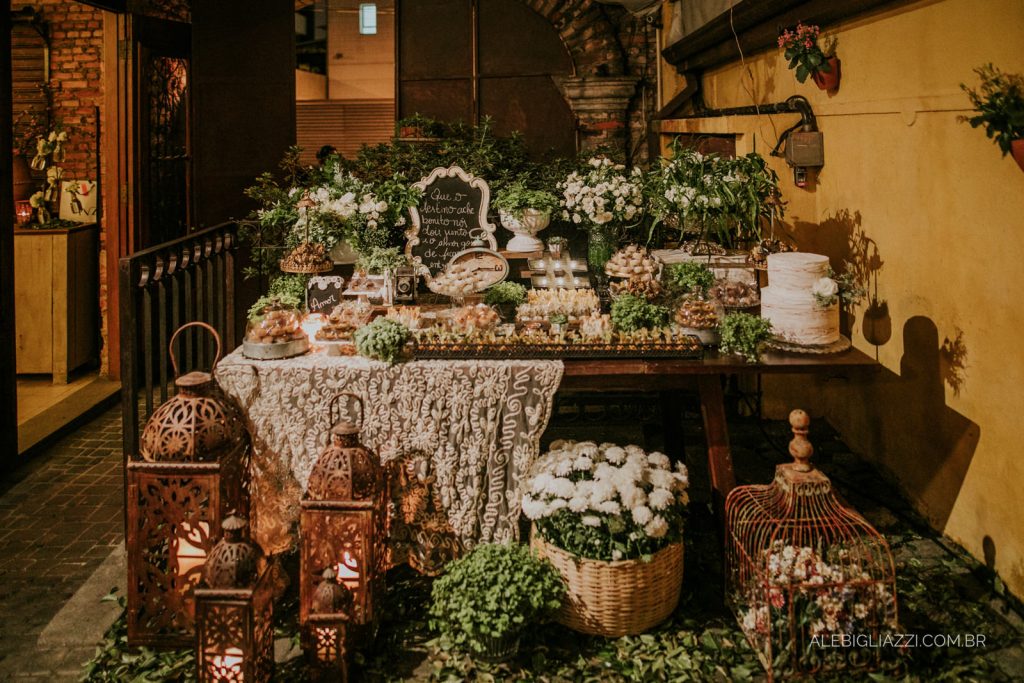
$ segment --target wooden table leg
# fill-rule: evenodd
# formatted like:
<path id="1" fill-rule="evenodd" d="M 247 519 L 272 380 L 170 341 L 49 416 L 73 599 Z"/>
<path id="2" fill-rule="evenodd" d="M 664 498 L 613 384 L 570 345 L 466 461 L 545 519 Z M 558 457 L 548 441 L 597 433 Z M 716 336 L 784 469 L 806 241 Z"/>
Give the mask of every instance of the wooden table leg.
<path id="1" fill-rule="evenodd" d="M 685 451 L 681 421 L 682 404 L 679 391 L 661 391 L 660 396 L 661 413 L 665 452 L 675 462 L 685 462 Z"/>
<path id="2" fill-rule="evenodd" d="M 712 503 L 720 525 L 724 523 L 724 505 L 725 499 L 731 489 L 735 487 L 735 479 L 729 444 L 723 393 L 720 376 L 712 374 L 698 376 L 698 387 L 708 452 L 708 462 L 712 491 Z"/>

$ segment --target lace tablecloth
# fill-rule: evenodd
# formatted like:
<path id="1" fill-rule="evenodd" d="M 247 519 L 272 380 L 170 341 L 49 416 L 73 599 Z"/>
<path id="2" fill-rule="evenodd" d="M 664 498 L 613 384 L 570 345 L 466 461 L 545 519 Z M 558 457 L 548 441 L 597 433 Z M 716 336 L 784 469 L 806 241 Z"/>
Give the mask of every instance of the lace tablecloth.
<path id="1" fill-rule="evenodd" d="M 517 538 L 520 511 L 518 489 L 523 475 L 538 455 L 540 440 L 550 417 L 554 397 L 564 370 L 561 361 L 416 361 L 392 366 L 358 357 L 339 357 L 316 353 L 280 361 L 246 360 L 238 349 L 218 363 L 215 374 L 223 389 L 239 403 L 247 416 L 253 440 L 253 536 L 266 553 L 283 552 L 295 544 L 300 500 L 314 463 L 325 444 L 330 426 L 329 403 L 338 392 L 353 392 L 363 399 L 365 412 L 360 442 L 374 450 L 385 464 L 395 462 L 403 477 L 423 490 L 420 499 L 401 504 L 407 522 L 432 513 L 444 517 L 462 546 Z M 416 534 L 407 530 L 398 536 L 415 543 Z"/>

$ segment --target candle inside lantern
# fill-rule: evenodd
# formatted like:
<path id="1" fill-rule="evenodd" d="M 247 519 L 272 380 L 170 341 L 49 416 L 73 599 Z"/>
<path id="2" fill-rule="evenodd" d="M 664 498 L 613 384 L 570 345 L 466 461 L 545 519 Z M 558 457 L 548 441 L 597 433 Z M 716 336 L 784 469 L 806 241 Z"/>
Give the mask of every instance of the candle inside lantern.
<path id="1" fill-rule="evenodd" d="M 358 569 L 358 564 L 356 560 L 349 551 L 344 551 L 342 557 L 341 562 L 337 563 L 334 567 L 337 582 L 353 590 L 358 590 L 360 575 Z"/>
<path id="2" fill-rule="evenodd" d="M 319 627 L 315 629 L 317 660 L 324 662 L 333 662 L 337 656 L 339 651 L 338 642 L 338 629 L 331 627 Z"/>
<path id="3" fill-rule="evenodd" d="M 201 522 L 195 527 L 183 522 L 179 527 L 172 541 L 171 553 L 176 563 L 176 572 L 178 576 L 186 576 L 193 575 L 196 583 L 199 579 L 199 573 L 207 558 L 207 553 L 202 544 L 209 538 L 210 526 L 208 522 Z"/>
<path id="4" fill-rule="evenodd" d="M 212 658 L 211 668 L 212 679 L 218 681 L 224 681 L 239 682 L 243 681 L 243 673 L 242 669 L 243 659 L 243 653 L 241 649 L 237 648 L 226 648 L 223 655 L 217 655 Z"/>
<path id="5" fill-rule="evenodd" d="M 17 223 L 20 225 L 26 225 L 31 221 L 33 210 L 28 200 L 20 200 L 15 203 L 15 211 Z"/>

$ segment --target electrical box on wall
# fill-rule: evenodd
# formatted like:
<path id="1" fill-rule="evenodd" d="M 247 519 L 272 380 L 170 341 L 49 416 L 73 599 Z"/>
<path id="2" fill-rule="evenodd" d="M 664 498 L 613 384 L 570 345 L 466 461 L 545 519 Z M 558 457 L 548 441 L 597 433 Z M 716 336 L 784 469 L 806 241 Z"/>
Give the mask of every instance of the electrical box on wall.
<path id="1" fill-rule="evenodd" d="M 786 144 L 785 155 L 786 160 L 792 167 L 820 167 L 824 165 L 824 153 L 823 134 L 819 131 L 796 131 L 791 133 Z"/>

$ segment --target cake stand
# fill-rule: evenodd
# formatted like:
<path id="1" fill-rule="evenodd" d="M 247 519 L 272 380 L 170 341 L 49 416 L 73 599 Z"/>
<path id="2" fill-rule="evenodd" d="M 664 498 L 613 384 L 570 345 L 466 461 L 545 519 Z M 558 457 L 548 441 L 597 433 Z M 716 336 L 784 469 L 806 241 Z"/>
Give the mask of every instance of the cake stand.
<path id="1" fill-rule="evenodd" d="M 852 347 L 852 343 L 849 337 L 841 335 L 837 341 L 830 344 L 822 345 L 803 345 L 795 344 L 774 338 L 766 342 L 766 347 L 779 351 L 791 353 L 824 355 L 844 352 Z"/>

